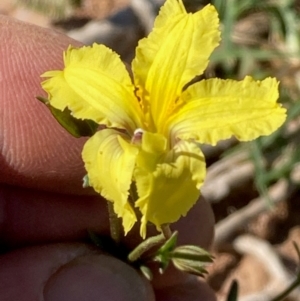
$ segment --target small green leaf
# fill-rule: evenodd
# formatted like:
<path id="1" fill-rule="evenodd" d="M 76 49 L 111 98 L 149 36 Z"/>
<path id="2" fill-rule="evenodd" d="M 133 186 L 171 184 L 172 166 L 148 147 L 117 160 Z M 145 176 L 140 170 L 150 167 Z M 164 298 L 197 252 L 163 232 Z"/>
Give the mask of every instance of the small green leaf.
<path id="1" fill-rule="evenodd" d="M 207 272 L 205 268 L 205 266 L 202 262 L 191 260 L 182 259 L 172 258 L 172 261 L 174 265 L 177 269 L 187 273 L 196 275 L 202 277 L 204 277 L 204 274 L 207 274 Z"/>
<path id="2" fill-rule="evenodd" d="M 63 127 L 72 135 L 77 138 L 85 136 L 92 136 L 96 131 L 99 125 L 93 121 L 91 120 L 85 120 L 77 119 L 71 115 L 71 111 L 67 108 L 63 111 L 57 109 L 51 106 L 48 99 L 37 95 L 37 99 L 43 103 L 47 106 L 54 117 L 59 123 L 62 127 Z"/>
<path id="3" fill-rule="evenodd" d="M 169 239 L 161 246 L 157 252 L 159 254 L 168 253 L 174 250 L 175 247 L 177 243 L 178 231 L 175 231 Z"/>
<path id="4" fill-rule="evenodd" d="M 145 266 L 146 265 L 141 265 L 140 268 L 140 270 L 145 277 L 150 281 L 153 279 L 153 275 L 149 267 Z"/>
<path id="5" fill-rule="evenodd" d="M 170 258 L 167 253 L 162 253 L 164 254 L 159 254 L 154 257 L 153 260 L 159 263 L 159 273 L 162 274 L 163 274 L 169 265 L 170 262 Z"/>
<path id="6" fill-rule="evenodd" d="M 172 235 L 157 251 L 155 256 L 154 257 L 154 261 L 158 262 L 159 264 L 159 270 L 160 274 L 163 274 L 167 268 L 170 262 L 171 257 L 170 255 L 176 246 L 177 242 L 178 233 L 176 230 Z"/>
<path id="7" fill-rule="evenodd" d="M 175 249 L 170 255 L 172 258 L 181 259 L 192 260 L 199 261 L 203 263 L 209 263 L 213 262 L 213 256 L 208 252 L 202 248 L 192 245 L 183 245 L 185 246 L 180 246 Z"/>
<path id="8" fill-rule="evenodd" d="M 175 267 L 180 270 L 188 273 L 197 275 L 203 277 L 207 273 L 206 268 L 207 263 L 210 263 L 214 260 L 211 254 L 205 250 L 197 246 L 191 245 L 186 245 L 184 246 L 180 246 L 170 253 L 169 255 Z"/>

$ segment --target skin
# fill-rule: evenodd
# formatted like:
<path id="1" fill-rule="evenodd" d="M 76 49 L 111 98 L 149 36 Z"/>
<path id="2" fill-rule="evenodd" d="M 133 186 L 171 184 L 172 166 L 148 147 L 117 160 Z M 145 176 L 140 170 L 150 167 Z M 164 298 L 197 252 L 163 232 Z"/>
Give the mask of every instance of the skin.
<path id="1" fill-rule="evenodd" d="M 171 269 L 165 275 L 156 277 L 152 283 L 145 280 L 136 270 L 115 258 L 102 253 L 91 245 L 86 243 L 86 228 L 101 234 L 108 234 L 108 220 L 105 202 L 90 190 L 81 188 L 84 171 L 80 153 L 85 140 L 73 138 L 61 128 L 53 118 L 46 107 L 34 98 L 38 95 L 46 96 L 40 86 L 40 74 L 48 70 L 63 68 L 62 53 L 69 44 L 80 45 L 79 43 L 59 33 L 20 22 L 0 15 L 0 193 L 0 232 L 1 246 L 5 251 L 0 256 L 0 291 L 1 301 L 33 301 L 38 300 L 49 301 L 112 300 L 125 301 L 161 301 L 194 301 L 198 300 L 209 301 L 215 300 L 214 295 L 205 283 Z M 180 230 L 180 243 L 196 244 L 208 248 L 212 241 L 214 220 L 210 207 L 201 199 L 189 213 L 187 217 L 181 220 L 172 228 Z M 137 235 L 134 231 L 125 241 L 130 245 L 134 245 Z"/>

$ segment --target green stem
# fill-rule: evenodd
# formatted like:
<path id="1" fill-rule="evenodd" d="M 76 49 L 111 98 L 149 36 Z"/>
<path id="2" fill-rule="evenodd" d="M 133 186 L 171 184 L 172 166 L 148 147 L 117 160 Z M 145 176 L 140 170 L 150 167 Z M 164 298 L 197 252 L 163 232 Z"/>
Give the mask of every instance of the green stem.
<path id="1" fill-rule="evenodd" d="M 161 244 L 166 241 L 165 235 L 162 233 L 156 236 L 153 236 L 147 239 L 138 245 L 134 250 L 130 252 L 128 256 L 128 260 L 131 262 L 133 262 L 139 259 L 142 255 L 143 254 L 152 248 L 156 246 Z"/>
<path id="2" fill-rule="evenodd" d="M 121 240 L 122 233 L 122 229 L 121 220 L 119 219 L 114 211 L 113 207 L 113 203 L 109 201 L 107 201 L 108 210 L 109 216 L 110 232 L 111 238 L 116 242 L 114 243 L 119 244 Z"/>
<path id="3" fill-rule="evenodd" d="M 298 275 L 296 279 L 291 283 L 291 285 L 280 294 L 270 301 L 280 301 L 285 299 L 285 297 L 287 297 L 291 291 L 293 291 L 300 283 L 300 275 Z"/>
<path id="4" fill-rule="evenodd" d="M 166 239 L 166 240 L 170 238 L 172 236 L 172 232 L 169 226 L 169 224 L 162 224 L 161 227 L 162 232 L 164 236 Z"/>

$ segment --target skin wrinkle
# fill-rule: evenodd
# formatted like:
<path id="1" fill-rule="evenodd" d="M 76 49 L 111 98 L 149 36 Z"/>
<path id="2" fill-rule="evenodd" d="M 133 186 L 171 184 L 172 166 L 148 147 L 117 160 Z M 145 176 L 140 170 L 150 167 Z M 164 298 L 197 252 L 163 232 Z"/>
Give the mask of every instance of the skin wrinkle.
<path id="1" fill-rule="evenodd" d="M 34 98 L 38 95 L 44 95 L 40 86 L 41 78 L 38 76 L 52 66 L 59 68 L 63 65 L 62 59 L 57 61 L 58 54 L 62 53 L 71 42 L 75 46 L 80 44 L 66 37 L 63 44 L 61 34 L 56 33 L 52 34 L 49 30 L 37 27 L 33 35 L 32 26 L 15 20 L 17 27 L 8 22 L 8 18 L 1 15 L 0 20 L 1 33 L 7 42 L 0 45 L 0 55 L 2 63 L 1 69 L 8 70 L 5 74 L 5 80 L 0 82 L 0 91 L 9 91 L 1 96 L 8 110 L 1 110 L 0 115 L 1 137 L 0 162 L 5 168 L 0 176 L 0 182 L 6 181 L 12 184 L 18 183 L 26 187 L 34 186 L 35 178 L 40 177 L 42 190 L 70 191 L 83 193 L 81 188 L 82 178 L 85 174 L 81 157 L 81 150 L 85 139 L 76 139 L 66 132 L 54 119 L 46 107 Z M 45 61 L 30 59 L 35 52 L 39 57 L 46 57 Z M 13 90 L 4 89 L 9 84 L 13 86 Z M 32 35 L 31 43 L 28 43 L 27 35 Z M 39 123 L 48 124 L 48 127 L 39 127 Z M 45 164 L 50 167 L 49 172 L 45 172 Z M 64 177 L 67 173 L 69 177 L 69 182 Z M 50 184 L 56 179 L 57 185 Z M 15 97 L 16 101 L 7 101 Z M 50 45 L 47 49 L 42 45 Z M 27 142 L 34 139 L 34 143 Z M 16 64 L 11 64 L 12 60 Z"/>

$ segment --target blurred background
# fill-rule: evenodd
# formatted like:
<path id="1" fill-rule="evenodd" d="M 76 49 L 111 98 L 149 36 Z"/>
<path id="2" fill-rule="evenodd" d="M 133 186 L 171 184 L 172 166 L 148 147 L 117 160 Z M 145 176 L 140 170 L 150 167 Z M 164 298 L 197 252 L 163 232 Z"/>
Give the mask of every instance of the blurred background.
<path id="1" fill-rule="evenodd" d="M 239 143 L 233 138 L 219 143 L 216 147 L 202 145 L 208 164 L 208 174 L 202 193 L 206 200 L 211 203 L 216 216 L 216 235 L 213 250 L 215 261 L 208 269 L 209 273 L 206 279 L 218 295 L 219 300 L 225 300 L 233 279 L 238 280 L 240 291 L 239 301 L 271 300 L 299 276 L 299 259 L 293 241 L 300 246 L 300 197 L 299 193 L 300 171 L 300 0 L 216 0 L 212 1 L 186 0 L 185 4 L 188 11 L 192 12 L 211 2 L 217 9 L 221 20 L 222 42 L 213 54 L 207 72 L 198 79 L 214 77 L 240 79 L 249 74 L 258 80 L 272 75 L 280 81 L 280 101 L 288 110 L 288 119 L 284 126 L 271 136 L 261 138 L 253 142 Z M 152 27 L 154 18 L 164 0 L 0 0 L 0 13 L 41 26 L 51 28 L 64 33 L 86 44 L 96 42 L 105 44 L 119 53 L 124 61 L 131 63 L 138 40 L 148 34 Z M 286 300 L 300 300 L 300 290 L 298 286 Z"/>

